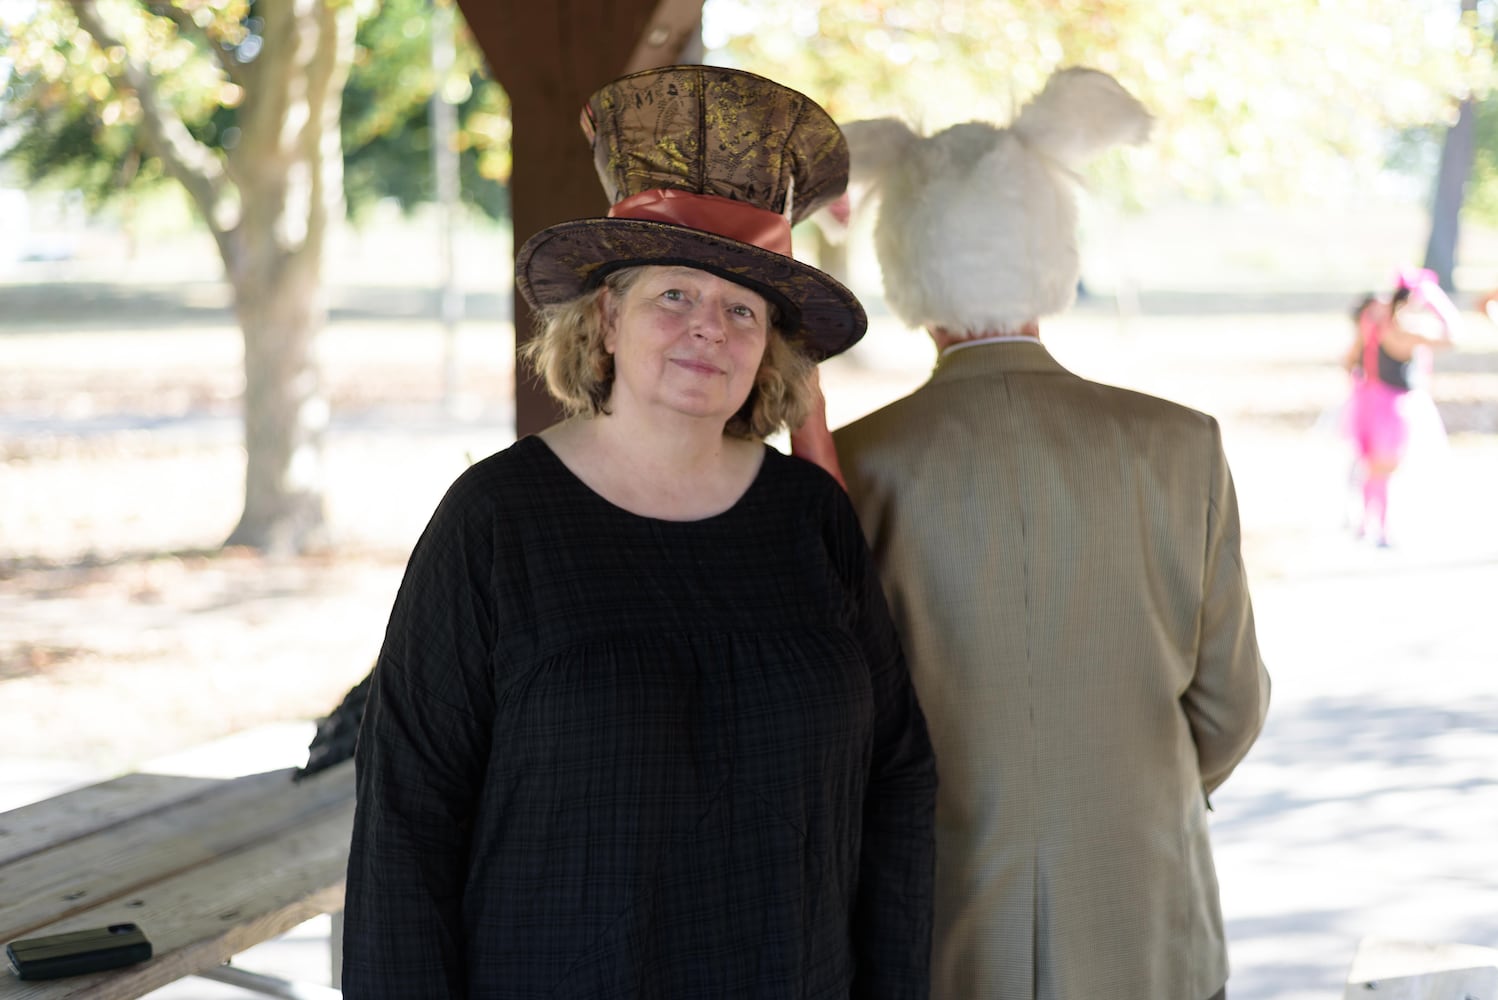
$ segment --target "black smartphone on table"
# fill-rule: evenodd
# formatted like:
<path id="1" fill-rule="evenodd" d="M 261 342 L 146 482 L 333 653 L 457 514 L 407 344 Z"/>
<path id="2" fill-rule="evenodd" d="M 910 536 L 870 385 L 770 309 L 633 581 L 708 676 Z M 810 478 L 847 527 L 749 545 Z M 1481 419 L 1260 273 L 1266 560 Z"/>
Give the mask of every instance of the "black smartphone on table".
<path id="1" fill-rule="evenodd" d="M 145 961 L 153 956 L 151 944 L 139 927 L 132 923 L 119 923 L 106 926 L 12 941 L 6 947 L 6 957 L 14 973 L 23 980 L 41 980 L 104 971 Z"/>

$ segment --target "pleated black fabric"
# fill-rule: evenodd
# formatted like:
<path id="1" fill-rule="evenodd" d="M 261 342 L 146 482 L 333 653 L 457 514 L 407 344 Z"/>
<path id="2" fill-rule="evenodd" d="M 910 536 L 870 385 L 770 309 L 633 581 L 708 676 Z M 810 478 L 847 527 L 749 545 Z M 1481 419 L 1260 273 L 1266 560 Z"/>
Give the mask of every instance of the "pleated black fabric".
<path id="1" fill-rule="evenodd" d="M 928 987 L 935 771 L 927 733 L 863 538 L 845 496 L 821 470 L 768 448 L 759 476 L 734 508 L 705 520 L 670 523 L 616 509 L 575 478 L 541 440 L 528 438 L 469 469 L 449 490 L 412 555 L 380 655 L 356 755 L 359 793 L 346 904 L 344 990 L 348 998 L 720 998 L 925 997 Z"/>

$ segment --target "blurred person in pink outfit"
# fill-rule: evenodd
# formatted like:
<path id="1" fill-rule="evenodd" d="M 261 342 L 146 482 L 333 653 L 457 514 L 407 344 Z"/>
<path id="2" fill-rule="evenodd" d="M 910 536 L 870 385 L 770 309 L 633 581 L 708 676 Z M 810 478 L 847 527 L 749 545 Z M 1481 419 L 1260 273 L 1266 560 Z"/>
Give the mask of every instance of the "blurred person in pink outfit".
<path id="1" fill-rule="evenodd" d="M 1393 293 L 1387 297 L 1369 296 L 1355 309 L 1356 336 L 1343 361 L 1354 380 L 1347 413 L 1348 430 L 1356 450 L 1362 497 L 1362 514 L 1358 535 L 1372 535 L 1381 547 L 1390 544 L 1390 482 L 1408 455 L 1412 442 L 1421 438 L 1444 440 L 1444 426 L 1427 389 L 1434 351 L 1450 348 L 1459 322 L 1456 309 L 1441 288 L 1433 271 L 1409 268 L 1398 272 Z"/>

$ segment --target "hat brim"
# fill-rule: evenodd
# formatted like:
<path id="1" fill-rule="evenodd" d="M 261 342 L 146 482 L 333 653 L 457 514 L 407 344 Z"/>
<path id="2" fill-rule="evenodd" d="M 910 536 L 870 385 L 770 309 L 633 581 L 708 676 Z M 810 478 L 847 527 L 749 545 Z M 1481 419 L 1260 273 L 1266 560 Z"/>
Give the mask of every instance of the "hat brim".
<path id="1" fill-rule="evenodd" d="M 781 254 L 689 227 L 650 220 L 591 218 L 561 223 L 538 232 L 525 242 L 516 256 L 516 287 L 534 309 L 563 303 L 597 286 L 609 272 L 636 265 L 679 265 L 701 269 L 759 292 L 782 308 L 782 332 L 797 337 L 816 361 L 835 355 L 854 345 L 868 329 L 865 311 L 853 293 L 826 272 Z"/>

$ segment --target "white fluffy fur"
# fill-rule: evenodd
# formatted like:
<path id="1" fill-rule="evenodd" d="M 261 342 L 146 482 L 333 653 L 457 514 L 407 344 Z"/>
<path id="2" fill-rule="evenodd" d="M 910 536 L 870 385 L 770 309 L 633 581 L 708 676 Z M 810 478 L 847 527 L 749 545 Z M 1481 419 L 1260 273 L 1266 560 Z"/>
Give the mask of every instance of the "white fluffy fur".
<path id="1" fill-rule="evenodd" d="M 961 124 L 924 138 L 899 121 L 884 118 L 843 125 L 850 151 L 850 187 L 872 189 L 881 203 L 873 235 L 889 306 L 907 325 L 971 332 L 1013 330 L 1032 320 L 1064 310 L 1072 303 L 1079 274 L 1074 170 L 1091 155 L 1118 142 L 1140 142 L 1147 137 L 1152 117 L 1112 77 L 1091 69 L 1059 70 L 1007 129 L 978 121 Z"/>

